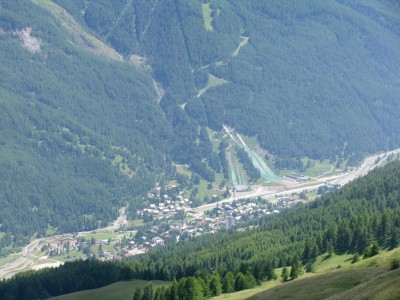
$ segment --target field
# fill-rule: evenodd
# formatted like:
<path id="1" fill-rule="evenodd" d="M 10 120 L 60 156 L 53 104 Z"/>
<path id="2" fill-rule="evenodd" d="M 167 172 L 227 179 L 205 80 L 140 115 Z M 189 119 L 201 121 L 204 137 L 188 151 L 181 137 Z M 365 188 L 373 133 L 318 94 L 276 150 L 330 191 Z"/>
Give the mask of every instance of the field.
<path id="1" fill-rule="evenodd" d="M 278 277 L 277 281 L 265 282 L 257 288 L 229 294 L 225 294 L 212 298 L 217 300 L 224 299 L 249 299 L 253 300 L 264 299 L 371 299 L 399 299 L 400 291 L 400 269 L 390 271 L 390 261 L 394 258 L 400 258 L 400 249 L 396 249 L 392 251 L 383 252 L 377 256 L 360 261 L 354 264 L 351 263 L 352 255 L 348 254 L 340 255 L 334 255 L 328 258 L 324 255 L 319 256 L 315 263 L 315 273 L 304 273 L 299 279 L 285 283 L 280 280 L 281 269 L 276 270 Z"/>
<path id="2" fill-rule="evenodd" d="M 132 299 L 136 288 L 139 287 L 144 287 L 150 284 L 153 284 L 154 288 L 165 286 L 169 284 L 169 282 L 161 281 L 153 281 L 135 280 L 130 281 L 119 282 L 97 289 L 83 291 L 69 294 L 52 298 L 50 299 L 57 300 L 77 300 L 81 299 L 90 300 L 107 300 L 111 299 L 120 300 L 125 300 Z"/>
<path id="3" fill-rule="evenodd" d="M 277 281 L 263 282 L 260 286 L 253 289 L 244 290 L 239 292 L 228 294 L 221 294 L 220 296 L 214 297 L 211 299 L 218 300 L 222 300 L 226 299 L 233 300 L 246 299 L 264 290 L 272 288 L 280 284 L 280 280 L 275 280 Z"/>
<path id="4" fill-rule="evenodd" d="M 213 195 L 220 195 L 221 193 L 220 191 L 216 190 L 221 182 L 222 182 L 223 178 L 222 174 L 216 172 L 215 181 L 212 188 L 210 190 L 206 187 L 208 186 L 208 182 L 203 179 L 200 180 L 200 184 L 196 185 L 193 186 L 198 189 L 198 194 L 197 192 L 196 198 L 203 200 L 205 196 L 209 196 L 210 200 Z M 192 174 L 192 173 L 188 168 L 187 166 L 183 165 L 176 165 L 177 169 L 177 172 L 186 175 L 190 178 Z M 184 196 L 188 198 L 189 198 L 190 194 L 190 190 L 186 190 Z"/>
<path id="5" fill-rule="evenodd" d="M 0 258 L 0 266 L 4 265 L 13 261 L 17 259 L 19 255 L 17 254 L 13 254 L 9 255 L 5 257 Z"/>
<path id="6" fill-rule="evenodd" d="M 267 299 L 271 298 L 276 299 L 324 299 L 331 296 L 348 290 L 385 272 L 385 269 L 379 268 L 373 269 L 366 269 L 343 271 L 336 271 L 319 276 L 315 276 L 308 278 L 301 279 L 286 283 L 273 288 L 252 297 L 250 299 Z"/>

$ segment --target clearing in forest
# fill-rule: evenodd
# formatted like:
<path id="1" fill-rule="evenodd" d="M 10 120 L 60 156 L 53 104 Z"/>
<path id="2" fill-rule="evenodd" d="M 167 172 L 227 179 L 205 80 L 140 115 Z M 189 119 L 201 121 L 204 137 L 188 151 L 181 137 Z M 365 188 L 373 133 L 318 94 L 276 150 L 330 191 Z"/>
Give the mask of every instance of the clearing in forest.
<path id="1" fill-rule="evenodd" d="M 213 31 L 214 29 L 212 25 L 212 10 L 210 6 L 210 3 L 203 3 L 202 6 L 202 11 L 204 23 L 205 29 L 208 31 Z"/>
<path id="2" fill-rule="evenodd" d="M 225 84 L 229 82 L 229 81 L 219 78 L 216 77 L 210 74 L 209 77 L 208 82 L 206 86 L 200 90 L 199 91 L 197 95 L 198 98 L 203 94 L 209 89 L 213 87 L 219 86 Z"/>
<path id="3" fill-rule="evenodd" d="M 234 57 L 238 55 L 242 47 L 243 47 L 248 43 L 249 39 L 249 37 L 247 37 L 241 36 L 242 41 L 240 43 L 233 53 L 232 54 L 231 56 Z"/>
<path id="4" fill-rule="evenodd" d="M 35 4 L 44 8 L 51 12 L 53 16 L 57 19 L 64 28 L 68 29 L 74 38 L 75 42 L 80 46 L 88 51 L 104 57 L 119 61 L 123 61 L 123 57 L 115 50 L 88 32 L 81 26 L 75 20 L 65 9 L 51 1 L 41 0 L 30 0 Z"/>

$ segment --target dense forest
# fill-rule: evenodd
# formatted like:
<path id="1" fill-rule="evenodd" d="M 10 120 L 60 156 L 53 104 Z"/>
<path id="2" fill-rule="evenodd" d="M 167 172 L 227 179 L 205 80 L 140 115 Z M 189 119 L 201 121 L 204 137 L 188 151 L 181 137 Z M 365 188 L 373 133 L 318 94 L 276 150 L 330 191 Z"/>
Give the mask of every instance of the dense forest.
<path id="1" fill-rule="evenodd" d="M 209 3 L 197 0 L 116 0 L 48 1 L 0 0 L 0 221 L 0 256 L 26 243 L 29 237 L 61 232 L 88 230 L 105 225 L 115 218 L 121 206 L 137 207 L 144 194 L 156 184 L 160 174 L 168 173 L 173 162 L 190 165 L 190 170 L 211 183 L 221 171 L 228 180 L 228 169 L 223 143 L 218 150 L 212 147 L 205 127 L 220 131 L 224 122 L 247 136 L 255 136 L 265 149 L 283 159 L 315 158 L 348 159 L 353 165 L 366 154 L 399 146 L 399 92 L 400 48 L 398 4 L 395 0 L 341 1 L 274 1 L 254 0 L 248 1 L 220 0 Z"/>
<path id="2" fill-rule="evenodd" d="M 1 79 L 0 90 L 0 204 L 0 231 L 8 233 L 0 241 L 1 248 L 6 245 L 18 246 L 26 243 L 26 237 L 36 233 L 41 237 L 48 229 L 66 232 L 91 229 L 106 225 L 118 215 L 118 209 L 132 198 L 145 193 L 154 186 L 156 174 L 165 169 L 168 163 L 164 150 L 166 139 L 171 136 L 171 128 L 157 102 L 151 76 L 131 65 L 92 55 L 70 43 L 71 35 L 57 26 L 44 10 L 27 1 L 1 1 L 0 20 L 0 75 Z M 16 32 L 28 27 L 32 28 L 32 36 L 41 40 L 41 51 L 32 54 L 22 46 Z"/>
<path id="3" fill-rule="evenodd" d="M 202 124 L 219 130 L 225 122 L 247 135 L 256 136 L 265 148 L 281 156 L 292 157 L 308 156 L 314 158 L 342 156 L 348 157 L 355 153 L 375 152 L 380 149 L 392 148 L 400 143 L 397 133 L 400 129 L 396 113 L 399 109 L 398 94 L 399 47 L 400 9 L 397 1 L 298 1 L 294 4 L 290 1 L 272 1 L 254 0 L 242 2 L 227 0 L 206 2 L 193 0 L 133 1 L 117 0 L 112 5 L 107 1 L 82 1 L 73 4 L 64 0 L 55 0 L 85 25 L 125 55 L 139 54 L 145 57 L 154 68 L 154 75 L 166 90 L 166 94 L 160 105 L 170 112 L 174 106 L 185 103 L 185 113 Z M 200 92 L 208 83 L 211 75 L 227 83 Z"/>
<path id="4" fill-rule="evenodd" d="M 340 190 L 331 192 L 308 204 L 300 205 L 279 215 L 271 217 L 264 217 L 252 223 L 253 226 L 205 236 L 156 249 L 124 263 L 102 263 L 97 261 L 73 262 L 59 268 L 18 274 L 13 278 L 0 283 L 0 294 L 7 295 L 9 299 L 29 299 L 33 297 L 53 296 L 82 289 L 92 288 L 115 281 L 136 278 L 151 280 L 155 279 L 174 280 L 170 287 L 154 291 L 152 295 L 158 294 L 161 299 L 192 299 L 193 295 L 198 295 L 197 300 L 224 292 L 228 293 L 252 287 L 264 280 L 270 280 L 276 277 L 274 268 L 287 267 L 286 280 L 297 278 L 304 272 L 311 269 L 314 259 L 322 253 L 352 253 L 356 256 L 371 256 L 376 249 L 391 249 L 397 247 L 400 241 L 400 161 L 395 161 L 388 165 L 350 183 Z M 139 291 L 137 296 L 142 299 L 144 291 Z"/>

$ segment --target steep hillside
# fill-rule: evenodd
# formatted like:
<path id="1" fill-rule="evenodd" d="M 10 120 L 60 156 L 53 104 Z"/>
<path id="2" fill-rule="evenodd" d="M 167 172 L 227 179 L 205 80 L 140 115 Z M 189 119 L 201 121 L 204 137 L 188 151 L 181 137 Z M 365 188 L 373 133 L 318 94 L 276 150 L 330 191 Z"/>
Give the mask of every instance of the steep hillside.
<path id="1" fill-rule="evenodd" d="M 28 1 L 0 1 L 0 148 L 0 206 L 0 231 L 7 232 L 6 236 L 0 235 L 0 247 L 11 244 L 15 245 L 25 242 L 24 237 L 37 232 L 40 236 L 47 230 L 74 231 L 95 228 L 100 225 L 105 225 L 116 217 L 119 209 L 128 200 L 142 194 L 154 185 L 155 177 L 159 170 L 164 170 L 166 165 L 163 147 L 167 138 L 171 134 L 169 125 L 157 101 L 157 94 L 148 71 L 98 53 L 93 53 L 76 44 L 75 36 L 61 25 L 44 9 Z"/>
<path id="2" fill-rule="evenodd" d="M 290 269 L 282 281 L 292 281 L 283 285 L 280 294 L 285 297 L 285 285 L 294 289 L 302 282 L 297 280 L 306 272 L 316 272 L 323 275 L 313 280 L 327 284 L 329 278 L 336 281 L 330 292 L 321 291 L 321 295 L 329 296 L 343 292 L 367 280 L 380 284 L 372 279 L 371 274 L 382 275 L 388 268 L 394 258 L 398 258 L 398 250 L 392 251 L 385 256 L 375 256 L 384 249 L 395 249 L 399 244 L 400 212 L 400 162 L 396 161 L 373 171 L 368 175 L 352 182 L 340 190 L 329 193 L 306 205 L 299 205 L 281 214 L 256 220 L 245 228 L 201 236 L 195 239 L 185 241 L 152 250 L 148 253 L 122 263 L 102 262 L 93 260 L 69 262 L 58 268 L 17 274 L 14 278 L 0 283 L 0 294 L 8 294 L 10 299 L 27 299 L 36 297 L 55 296 L 76 291 L 100 287 L 121 280 L 135 279 L 156 280 L 174 280 L 169 288 L 156 291 L 161 299 L 175 299 L 174 295 L 180 299 L 190 299 L 194 294 L 198 300 L 213 296 L 253 288 L 259 283 L 277 280 L 276 268 Z M 372 272 L 362 270 L 351 273 L 352 262 L 360 260 L 362 255 L 364 259 L 353 265 L 366 268 L 374 268 Z M 334 272 L 326 277 L 323 273 L 342 268 L 342 263 L 346 273 L 341 274 Z M 362 276 L 361 280 L 342 281 L 352 274 Z M 397 287 L 390 281 L 384 280 L 390 287 Z M 383 266 L 386 270 L 377 268 Z"/>
<path id="3" fill-rule="evenodd" d="M 383 300 L 396 299 L 400 291 L 400 269 L 391 270 L 390 264 L 395 259 L 400 257 L 400 249 L 395 249 L 354 264 L 348 259 L 349 255 L 334 256 L 328 259 L 324 254 L 318 258 L 318 263 L 313 273 L 307 273 L 299 279 L 289 282 L 282 282 L 282 278 L 278 277 L 277 279 L 263 283 L 255 288 L 227 294 L 223 294 L 209 299 L 217 300 L 230 299 L 234 300 L 245 299 L 253 300 L 262 299 L 316 299 L 372 299 Z M 100 288 L 71 293 L 51 298 L 55 300 L 92 299 L 132 299 L 138 287 L 142 289 L 152 284 L 155 290 L 162 285 L 168 287 L 172 282 L 160 281 L 129 280 L 117 282 Z M 280 274 L 281 270 L 277 269 L 275 273 Z"/>
<path id="4" fill-rule="evenodd" d="M 201 124 L 219 129 L 225 122 L 248 135 L 257 136 L 265 148 L 284 156 L 336 157 L 371 152 L 399 145 L 399 86 L 400 9 L 397 1 L 296 1 L 272 1 L 254 0 L 243 2 L 224 0 L 206 2 L 197 0 L 185 1 L 160 0 L 140 1 L 84 1 L 72 4 L 64 0 L 54 0 L 66 8 L 97 35 L 128 57 L 133 54 L 145 56 L 154 68 L 154 75 L 167 92 L 161 104 L 172 119 L 176 116 L 171 107 L 185 102 L 185 112 Z"/>
<path id="5" fill-rule="evenodd" d="M 330 268 L 327 270 L 319 270 L 317 266 L 315 273 L 310 273 L 303 278 L 291 282 L 279 284 L 275 287 L 268 288 L 264 291 L 248 298 L 249 300 L 264 299 L 295 299 L 297 300 L 304 299 L 375 299 L 380 300 L 387 299 L 397 299 L 400 292 L 400 269 L 396 269 L 392 270 L 390 266 L 394 259 L 399 259 L 399 249 L 386 252 L 365 260 L 352 264 L 350 259 L 345 260 L 345 256 L 324 260 L 323 264 L 327 264 Z"/>
<path id="6" fill-rule="evenodd" d="M 23 245 L 29 235 L 90 229 L 105 225 L 116 216 L 119 207 L 140 202 L 144 193 L 156 184 L 156 179 L 173 172 L 172 161 L 188 165 L 204 179 L 212 183 L 217 172 L 226 172 L 220 161 L 225 149 L 214 150 L 205 126 L 220 130 L 225 122 L 245 135 L 257 137 L 264 148 L 283 157 L 300 157 L 305 155 L 315 159 L 345 157 L 355 161 L 365 153 L 400 146 L 399 72 L 400 68 L 399 5 L 395 0 L 341 1 L 275 1 L 253 0 L 242 2 L 231 0 L 218 0 L 207 2 L 196 0 L 85 0 L 81 1 L 51 0 L 12 1 L 0 0 L 0 180 L 0 248 Z"/>

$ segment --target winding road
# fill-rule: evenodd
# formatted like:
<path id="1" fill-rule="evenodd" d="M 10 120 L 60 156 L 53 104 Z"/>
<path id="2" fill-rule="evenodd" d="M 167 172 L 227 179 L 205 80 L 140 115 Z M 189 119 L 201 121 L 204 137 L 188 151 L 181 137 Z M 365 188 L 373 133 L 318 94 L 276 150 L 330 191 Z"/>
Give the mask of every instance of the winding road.
<path id="1" fill-rule="evenodd" d="M 22 251 L 18 255 L 19 257 L 15 260 L 0 266 L 0 280 L 9 278 L 17 273 L 22 271 L 26 271 L 38 266 L 37 262 L 38 262 L 40 258 L 36 256 L 35 252 L 37 252 L 38 248 L 45 239 L 45 238 L 42 238 L 34 240 L 24 247 Z M 111 232 L 119 229 L 123 227 L 127 224 L 126 211 L 126 207 L 122 207 L 119 211 L 119 217 L 110 226 L 96 230 L 96 232 Z M 54 235 L 56 236 L 46 237 L 47 239 L 55 239 L 63 237 L 65 235 Z M 83 235 L 91 233 L 93 231 L 84 231 L 77 234 L 79 235 Z"/>
<path id="2" fill-rule="evenodd" d="M 300 183 L 289 187 L 284 187 L 284 191 L 281 187 L 280 190 L 263 187 L 258 187 L 255 191 L 241 192 L 237 192 L 235 195 L 217 202 L 200 206 L 189 210 L 197 216 L 199 216 L 206 211 L 214 208 L 223 203 L 229 203 L 235 200 L 242 199 L 255 198 L 261 196 L 266 196 L 270 198 L 286 196 L 296 193 L 301 193 L 306 189 L 309 191 L 317 190 L 319 187 L 327 184 L 338 185 L 342 186 L 357 178 L 365 175 L 369 172 L 383 163 L 388 155 L 400 153 L 400 148 L 398 149 L 373 155 L 366 158 L 361 165 L 355 169 L 355 170 L 329 177 L 315 178 L 313 182 Z"/>
<path id="3" fill-rule="evenodd" d="M 349 172 L 339 174 L 334 176 L 321 178 L 314 178 L 312 182 L 300 183 L 291 186 L 276 188 L 258 186 L 253 191 L 241 192 L 237 192 L 235 195 L 217 202 L 200 206 L 196 208 L 186 209 L 196 216 L 200 216 L 206 211 L 214 208 L 223 203 L 228 203 L 240 199 L 253 198 L 261 196 L 266 196 L 270 198 L 286 196 L 295 193 L 300 193 L 306 189 L 309 191 L 316 190 L 321 186 L 328 184 L 336 184 L 343 185 L 357 178 L 365 175 L 373 169 L 385 162 L 387 156 L 391 154 L 396 154 L 400 153 L 400 149 L 396 149 L 385 153 L 376 154 L 366 158 L 361 165 L 354 170 Z M 24 247 L 22 251 L 18 253 L 19 257 L 15 260 L 0 266 L 0 280 L 11 277 L 18 272 L 25 271 L 33 268 L 37 262 L 38 258 L 35 253 L 40 245 L 44 238 L 33 240 L 31 243 Z M 96 230 L 98 232 L 108 232 L 117 230 L 121 228 L 127 223 L 126 214 L 126 207 L 119 209 L 119 217 L 115 220 L 111 226 Z M 49 238 L 55 238 L 60 237 L 63 235 L 57 235 Z M 81 232 L 79 234 L 87 234 L 91 232 Z"/>

